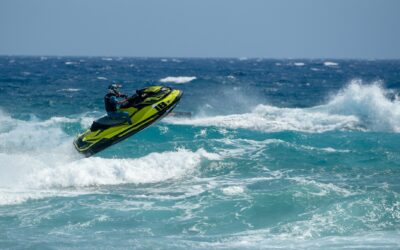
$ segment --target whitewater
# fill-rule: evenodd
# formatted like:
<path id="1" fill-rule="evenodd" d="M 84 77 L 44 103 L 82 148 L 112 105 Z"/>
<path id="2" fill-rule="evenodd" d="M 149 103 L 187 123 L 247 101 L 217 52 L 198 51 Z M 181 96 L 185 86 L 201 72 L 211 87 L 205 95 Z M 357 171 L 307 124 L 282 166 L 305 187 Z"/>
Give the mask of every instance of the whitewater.
<path id="1" fill-rule="evenodd" d="M 239 128 L 263 131 L 266 132 L 277 132 L 287 130 L 309 132 L 324 132 L 334 130 L 354 130 L 385 131 L 400 132 L 400 104 L 399 100 L 388 100 L 386 90 L 383 90 L 379 82 L 363 85 L 361 80 L 355 80 L 350 82 L 348 86 L 341 90 L 325 104 L 308 108 L 283 108 L 262 104 L 256 106 L 250 113 L 208 117 L 195 117 L 195 119 L 170 119 L 171 124 L 178 124 L 204 126 L 215 126 L 235 129 Z"/>
<path id="2" fill-rule="evenodd" d="M 400 97 L 400 61 L 305 60 L 215 59 L 182 59 L 168 60 L 153 58 L 80 58 L 0 57 L 0 225 L 0 248 L 65 248 L 96 249 L 100 248 L 235 249 L 328 249 L 349 248 L 372 249 L 400 249 Z M 138 134 L 90 158 L 85 158 L 74 150 L 72 140 L 95 120 L 104 114 L 102 100 L 109 80 L 122 81 L 126 93 L 151 84 L 163 84 L 184 90 L 185 94 L 176 111 L 192 112 L 192 117 L 168 117 Z"/>

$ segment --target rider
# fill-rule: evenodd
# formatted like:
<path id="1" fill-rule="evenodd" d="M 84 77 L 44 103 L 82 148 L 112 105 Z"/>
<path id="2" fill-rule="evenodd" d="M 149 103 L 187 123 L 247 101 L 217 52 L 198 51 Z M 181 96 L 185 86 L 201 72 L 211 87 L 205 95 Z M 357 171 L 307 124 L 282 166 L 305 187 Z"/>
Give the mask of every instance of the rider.
<path id="1" fill-rule="evenodd" d="M 112 119 L 118 119 L 123 118 L 132 126 L 132 122 L 128 113 L 129 112 L 120 111 L 119 109 L 119 105 L 120 105 L 127 102 L 128 101 L 127 97 L 128 96 L 123 94 L 118 90 L 123 86 L 119 84 L 113 84 L 108 87 L 108 92 L 105 96 L 104 98 L 105 108 L 109 117 Z M 125 98 L 122 100 L 118 100 L 118 98 Z"/>

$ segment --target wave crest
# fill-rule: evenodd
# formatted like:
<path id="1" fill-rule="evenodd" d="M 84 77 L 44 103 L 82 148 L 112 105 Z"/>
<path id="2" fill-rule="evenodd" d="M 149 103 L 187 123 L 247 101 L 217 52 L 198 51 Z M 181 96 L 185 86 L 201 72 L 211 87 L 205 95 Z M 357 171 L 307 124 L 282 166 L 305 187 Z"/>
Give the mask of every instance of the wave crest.
<path id="1" fill-rule="evenodd" d="M 391 101 L 388 97 L 389 91 L 383 88 L 381 82 L 377 82 L 373 84 L 367 85 L 363 84 L 361 80 L 353 80 L 349 85 L 332 98 L 328 104 L 318 107 L 322 111 L 331 114 L 338 114 L 348 116 L 354 116 L 358 118 L 360 125 L 372 131 L 385 131 L 400 132 L 400 103 L 397 99 Z"/>
<path id="2" fill-rule="evenodd" d="M 165 78 L 160 79 L 160 82 L 165 83 L 171 83 L 182 84 L 190 82 L 198 78 L 194 76 L 182 76 L 174 77 L 170 76 Z"/>
<path id="3" fill-rule="evenodd" d="M 112 185 L 130 183 L 135 184 L 160 182 L 172 179 L 181 178 L 190 173 L 194 173 L 203 160 L 217 160 L 222 159 L 220 155 L 208 152 L 201 148 L 196 151 L 191 151 L 183 149 L 158 153 L 152 153 L 139 158 L 119 159 L 107 159 L 98 157 L 84 158 L 76 152 L 72 144 L 73 136 L 67 134 L 62 128 L 66 124 L 74 123 L 78 125 L 84 117 L 74 119 L 63 117 L 54 117 L 48 120 L 42 121 L 34 119 L 27 121 L 17 120 L 4 113 L 0 113 L 0 205 L 13 204 L 23 202 L 27 200 L 59 195 L 72 195 L 84 192 L 86 187 L 102 185 Z M 73 188 L 65 193 L 62 188 Z"/>
<path id="4" fill-rule="evenodd" d="M 282 108 L 261 104 L 255 107 L 250 113 L 208 117 L 199 117 L 191 119 L 171 118 L 166 120 L 173 124 L 191 125 L 198 126 L 214 126 L 235 129 L 247 129 L 268 132 L 275 132 L 289 130 L 307 132 L 322 132 L 336 130 L 383 131 L 390 132 L 400 132 L 400 102 L 397 100 L 391 100 L 387 97 L 388 91 L 383 88 L 379 82 L 365 86 L 360 80 L 354 80 L 346 87 L 333 96 L 327 104 L 308 108 Z"/>

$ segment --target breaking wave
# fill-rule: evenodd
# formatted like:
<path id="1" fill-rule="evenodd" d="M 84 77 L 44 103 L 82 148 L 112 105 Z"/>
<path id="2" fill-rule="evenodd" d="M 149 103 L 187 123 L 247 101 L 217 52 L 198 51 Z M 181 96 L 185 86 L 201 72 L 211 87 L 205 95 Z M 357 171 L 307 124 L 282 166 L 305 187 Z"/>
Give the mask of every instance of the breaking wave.
<path id="1" fill-rule="evenodd" d="M 355 116 L 359 121 L 359 125 L 373 131 L 383 131 L 400 132 L 400 103 L 398 99 L 391 99 L 388 97 L 391 93 L 387 90 L 383 88 L 379 82 L 368 85 L 364 85 L 361 80 L 354 80 L 344 89 L 334 96 L 328 104 L 316 108 L 316 109 L 329 114 L 338 114 L 346 116 Z"/>
<path id="2" fill-rule="evenodd" d="M 73 136 L 67 134 L 61 127 L 66 124 L 76 124 L 85 123 L 86 117 L 76 118 L 54 117 L 48 120 L 40 121 L 33 119 L 29 121 L 24 121 L 13 118 L 4 113 L 0 113 L 0 205 L 13 204 L 23 202 L 29 199 L 36 199 L 51 196 L 64 196 L 81 194 L 88 187 L 102 185 L 111 185 L 131 183 L 136 184 L 161 182 L 171 179 L 181 178 L 188 174 L 193 173 L 200 164 L 203 159 L 216 160 L 222 158 L 217 154 L 209 153 L 201 148 L 196 151 L 191 151 L 184 149 L 179 149 L 172 151 L 153 153 L 138 158 L 114 159 L 109 159 L 98 157 L 84 158 L 76 152 L 72 145 Z"/>
<path id="3" fill-rule="evenodd" d="M 273 132 L 289 130 L 307 132 L 322 132 L 336 130 L 380 131 L 395 132 L 400 132 L 400 102 L 396 99 L 393 100 L 388 97 L 388 91 L 382 87 L 380 83 L 375 83 L 368 85 L 363 84 L 360 80 L 353 80 L 349 85 L 330 98 L 326 104 L 309 108 L 283 108 L 261 104 L 257 106 L 249 113 L 216 116 L 208 117 L 210 116 L 197 117 L 192 119 L 170 118 L 167 121 L 173 124 L 191 125 L 198 126 L 214 126 L 235 129 L 247 129 L 266 132 Z"/>

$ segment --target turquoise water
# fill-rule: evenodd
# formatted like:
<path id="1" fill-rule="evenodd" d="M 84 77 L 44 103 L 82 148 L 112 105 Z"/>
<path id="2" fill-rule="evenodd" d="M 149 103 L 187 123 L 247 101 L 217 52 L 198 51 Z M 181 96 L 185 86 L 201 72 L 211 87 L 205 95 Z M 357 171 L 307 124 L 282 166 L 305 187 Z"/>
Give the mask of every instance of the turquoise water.
<path id="1" fill-rule="evenodd" d="M 277 249 L 328 249 L 349 248 L 372 249 L 400 249 L 400 61 L 223 59 L 0 57 L 0 248 L 23 249 L 108 249 L 112 248 L 165 249 Z M 168 117 L 138 134 L 90 158 L 84 158 L 75 151 L 72 142 L 76 135 L 86 129 L 93 120 L 104 114 L 102 98 L 110 81 L 121 81 L 127 93 L 151 84 L 162 84 L 184 90 L 184 95 L 176 111 L 193 112 L 192 118 Z"/>

